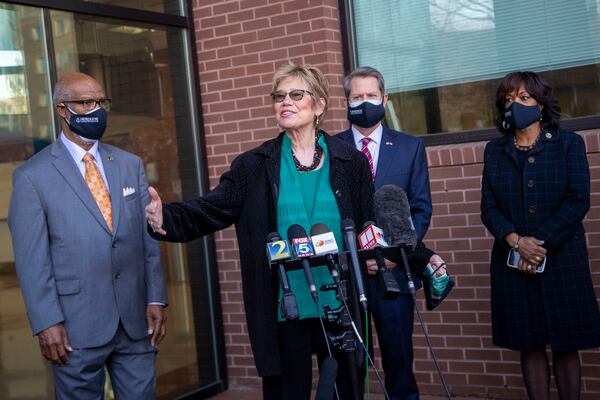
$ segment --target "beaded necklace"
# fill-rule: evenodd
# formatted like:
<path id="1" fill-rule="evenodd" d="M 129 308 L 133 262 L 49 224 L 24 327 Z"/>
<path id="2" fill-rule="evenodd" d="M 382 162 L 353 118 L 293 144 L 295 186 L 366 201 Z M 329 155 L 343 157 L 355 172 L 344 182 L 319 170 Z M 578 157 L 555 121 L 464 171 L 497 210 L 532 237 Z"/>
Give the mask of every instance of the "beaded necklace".
<path id="1" fill-rule="evenodd" d="M 529 145 L 519 145 L 517 141 L 517 137 L 515 135 L 513 141 L 514 145 L 517 150 L 525 152 L 530 150 L 533 149 L 540 139 L 541 135 L 541 133 L 540 132 L 533 143 Z"/>
<path id="2" fill-rule="evenodd" d="M 315 170 L 319 165 L 321 161 L 324 151 L 318 142 L 320 135 L 321 134 L 317 134 L 315 140 L 315 149 L 312 164 L 308 166 L 301 164 L 297 158 L 292 149 L 292 157 L 297 171 L 305 172 L 309 172 Z"/>

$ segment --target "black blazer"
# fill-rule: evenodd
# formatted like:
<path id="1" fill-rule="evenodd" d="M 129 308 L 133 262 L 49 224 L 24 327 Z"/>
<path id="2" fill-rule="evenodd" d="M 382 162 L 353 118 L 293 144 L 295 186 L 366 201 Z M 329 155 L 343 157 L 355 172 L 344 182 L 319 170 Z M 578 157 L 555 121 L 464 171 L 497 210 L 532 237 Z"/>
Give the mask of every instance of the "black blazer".
<path id="1" fill-rule="evenodd" d="M 219 184 L 206 195 L 185 202 L 165 204 L 163 208 L 166 236 L 152 234 L 156 239 L 180 242 L 186 242 L 235 224 L 239 247 L 242 277 L 243 295 L 250 340 L 259 376 L 267 376 L 279 374 L 281 370 L 277 331 L 277 306 L 278 284 L 270 270 L 265 251 L 266 236 L 271 232 L 277 231 L 277 204 L 283 132 L 278 137 L 240 155 L 233 162 L 230 169 L 221 176 Z M 342 219 L 351 218 L 359 230 L 365 221 L 372 220 L 372 204 L 374 191 L 368 162 L 365 156 L 354 148 L 323 133 L 330 155 L 330 185 L 335 196 Z"/>

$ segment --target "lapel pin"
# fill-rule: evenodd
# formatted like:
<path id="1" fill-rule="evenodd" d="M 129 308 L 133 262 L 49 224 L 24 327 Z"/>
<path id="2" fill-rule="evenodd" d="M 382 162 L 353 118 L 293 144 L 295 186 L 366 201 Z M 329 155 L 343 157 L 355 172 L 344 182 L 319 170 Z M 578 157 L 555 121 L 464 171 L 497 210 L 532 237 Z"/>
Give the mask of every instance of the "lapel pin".
<path id="1" fill-rule="evenodd" d="M 388 141 L 384 143 L 387 145 L 392 146 L 393 144 L 393 142 L 390 142 Z"/>
<path id="2" fill-rule="evenodd" d="M 113 161 L 113 157 L 111 153 L 108 157 L 108 161 Z"/>
<path id="3" fill-rule="evenodd" d="M 547 139 L 551 139 L 552 138 L 552 134 L 550 132 L 546 132 L 545 136 Z"/>

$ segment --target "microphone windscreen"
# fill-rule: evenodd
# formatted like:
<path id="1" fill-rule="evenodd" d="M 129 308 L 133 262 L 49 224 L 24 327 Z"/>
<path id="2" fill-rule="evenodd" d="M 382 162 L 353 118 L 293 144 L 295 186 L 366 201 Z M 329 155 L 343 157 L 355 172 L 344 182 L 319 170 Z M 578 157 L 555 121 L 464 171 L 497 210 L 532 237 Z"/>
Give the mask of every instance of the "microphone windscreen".
<path id="1" fill-rule="evenodd" d="M 372 221 L 366 221 L 363 225 L 362 229 L 364 230 L 366 229 L 371 225 L 377 225 Z"/>
<path id="2" fill-rule="evenodd" d="M 267 242 L 270 242 L 282 240 L 282 239 L 279 233 L 277 232 L 272 232 L 267 235 Z"/>
<path id="3" fill-rule="evenodd" d="M 391 245 L 397 245 L 406 244 L 415 247 L 417 242 L 416 233 L 412 225 L 411 218 L 410 207 L 406 193 L 403 189 L 395 185 L 385 185 L 378 189 L 374 195 L 374 206 L 377 225 L 383 229 L 385 240 Z"/>
<path id="4" fill-rule="evenodd" d="M 355 230 L 355 225 L 353 220 L 348 218 L 343 220 L 342 221 L 341 223 L 342 231 L 352 230 Z"/>
<path id="5" fill-rule="evenodd" d="M 308 236 L 306 233 L 305 229 L 301 226 L 297 224 L 292 224 L 294 225 L 289 226 L 287 231 L 288 239 L 291 243 L 294 239 L 303 238 Z"/>
<path id="6" fill-rule="evenodd" d="M 315 400 L 330 400 L 334 398 L 334 394 L 337 371 L 338 365 L 335 359 L 331 357 L 326 357 L 322 363 L 320 369 L 320 375 L 317 387 L 316 393 Z"/>
<path id="7" fill-rule="evenodd" d="M 330 232 L 330 229 L 323 223 L 316 223 L 311 227 L 310 232 L 310 236 L 314 236 Z"/>

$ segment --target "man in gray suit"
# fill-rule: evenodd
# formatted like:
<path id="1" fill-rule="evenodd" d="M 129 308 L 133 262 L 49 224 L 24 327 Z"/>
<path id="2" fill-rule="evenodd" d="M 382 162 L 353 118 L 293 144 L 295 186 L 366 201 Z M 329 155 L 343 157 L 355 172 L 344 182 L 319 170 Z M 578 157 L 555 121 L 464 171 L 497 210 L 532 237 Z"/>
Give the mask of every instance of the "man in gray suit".
<path id="1" fill-rule="evenodd" d="M 144 208 L 149 202 L 148 187 L 141 158 L 99 141 L 106 127 L 106 110 L 111 106 L 100 84 L 87 74 L 70 73 L 57 82 L 54 93 L 54 104 L 62 123 L 63 131 L 57 140 L 14 171 L 12 195 L 9 210 L 9 224 L 12 235 L 17 271 L 33 334 L 38 336 L 42 355 L 51 362 L 57 399 L 103 399 L 104 367 L 108 369 L 117 399 L 151 399 L 156 397 L 155 363 L 157 346 L 166 334 L 164 308 L 167 303 L 166 287 L 160 257 L 159 244 L 147 234 Z"/>

